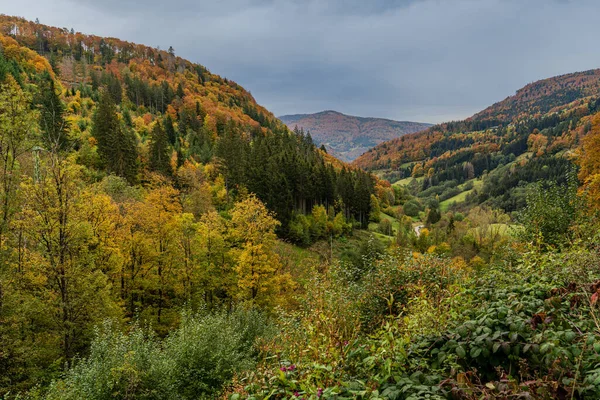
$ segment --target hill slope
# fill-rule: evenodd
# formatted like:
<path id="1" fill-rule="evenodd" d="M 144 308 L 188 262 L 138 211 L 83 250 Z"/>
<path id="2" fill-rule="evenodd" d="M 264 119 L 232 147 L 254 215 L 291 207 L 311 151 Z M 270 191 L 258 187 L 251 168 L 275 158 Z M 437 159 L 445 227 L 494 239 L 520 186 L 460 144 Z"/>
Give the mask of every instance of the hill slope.
<path id="1" fill-rule="evenodd" d="M 591 115 L 598 112 L 598 96 L 600 92 L 600 69 L 557 76 L 532 83 L 519 90 L 512 96 L 489 107 L 466 120 L 440 124 L 423 131 L 382 143 L 364 154 L 354 161 L 353 165 L 372 171 L 376 171 L 390 181 L 410 182 L 410 177 L 419 178 L 419 185 L 413 185 L 413 191 L 425 198 L 435 196 L 440 202 L 460 194 L 459 185 L 474 178 L 485 177 L 483 186 L 477 190 L 471 190 L 465 200 L 472 203 L 488 203 L 512 212 L 524 206 L 524 191 L 520 189 L 539 179 L 564 181 L 566 172 L 573 168 L 571 155 L 582 137 L 589 129 Z"/>
<path id="2" fill-rule="evenodd" d="M 274 115 L 257 103 L 250 93 L 235 82 L 212 73 L 203 66 L 176 56 L 172 48 L 166 51 L 113 38 L 104 38 L 35 23 L 16 17 L 0 16 L 0 35 L 5 34 L 6 42 L 2 49 L 6 58 L 13 58 L 26 51 L 43 56 L 50 64 L 52 77 L 56 76 L 62 99 L 66 103 L 72 138 L 81 154 L 78 158 L 84 166 L 101 173 L 114 173 L 109 162 L 98 159 L 99 149 L 92 131 L 92 120 L 104 92 L 109 93 L 115 104 L 124 131 L 131 132 L 136 143 L 137 165 L 132 165 L 127 176 L 130 183 L 146 182 L 149 173 L 156 172 L 157 163 L 152 160 L 155 128 L 167 135 L 166 147 L 162 151 L 162 171 L 171 177 L 177 176 L 177 169 L 187 161 L 210 166 L 213 180 L 223 178 L 228 201 L 233 201 L 231 195 L 248 191 L 254 193 L 277 215 L 282 224 L 279 234 L 287 236 L 287 224 L 295 211 L 308 212 L 316 204 L 333 204 L 342 196 L 347 218 L 363 219 L 368 213 L 370 194 L 374 191 L 372 179 L 357 169 L 344 171 L 343 183 L 337 179 L 347 166 L 323 155 L 309 138 L 291 133 Z M 359 205 L 353 189 L 358 181 L 365 182 L 366 186 Z M 322 181 L 328 181 L 330 186 L 310 188 L 306 183 L 316 176 Z M 353 187 L 348 191 L 340 186 Z M 263 179 L 266 172 L 271 179 Z"/>
<path id="3" fill-rule="evenodd" d="M 405 134 L 419 131 L 428 128 L 431 124 L 403 121 L 397 121 L 379 118 L 366 118 L 346 115 L 335 111 L 330 110 L 312 114 L 303 114 L 287 115 L 279 117 L 289 128 L 293 129 L 297 126 L 305 131 L 309 131 L 314 141 L 319 145 L 323 145 L 336 156 L 345 161 L 351 161 L 369 149 L 384 141 L 399 137 Z"/>
<path id="4" fill-rule="evenodd" d="M 57 378 L 63 368 L 52 368 L 88 352 L 95 327 L 109 319 L 118 324 L 138 319 L 164 336 L 180 321 L 179 310 L 189 307 L 220 309 L 222 304 L 252 304 L 269 309 L 285 302 L 283 292 L 294 295 L 296 286 L 291 272 L 278 238 L 305 246 L 350 235 L 354 227 L 367 228 L 379 191 L 375 177 L 321 152 L 308 136 L 292 132 L 253 98 L 244 88 L 168 51 L 43 25 L 12 17 L 0 17 L 0 266 L 0 399 Z"/>

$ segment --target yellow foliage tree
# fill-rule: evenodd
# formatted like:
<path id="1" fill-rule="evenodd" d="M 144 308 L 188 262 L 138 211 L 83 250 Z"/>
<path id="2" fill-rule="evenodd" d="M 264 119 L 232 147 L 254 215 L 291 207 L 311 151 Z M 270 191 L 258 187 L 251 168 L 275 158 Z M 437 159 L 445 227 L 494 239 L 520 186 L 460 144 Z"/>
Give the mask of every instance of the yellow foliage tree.
<path id="1" fill-rule="evenodd" d="M 283 288 L 292 285 L 290 275 L 281 271 L 282 266 L 278 255 L 275 251 L 276 238 L 275 230 L 280 224 L 267 209 L 264 204 L 252 194 L 244 200 L 236 204 L 232 211 L 231 230 L 231 238 L 234 244 L 232 251 L 234 255 L 236 279 L 235 295 L 238 299 L 264 306 L 274 305 Z"/>
<path id="2" fill-rule="evenodd" d="M 583 139 L 581 148 L 579 150 L 577 161 L 580 166 L 579 177 L 583 184 L 583 187 L 587 194 L 590 206 L 595 210 L 600 209 L 600 113 L 594 115 L 591 121 L 591 129 Z"/>
<path id="3" fill-rule="evenodd" d="M 43 171 L 38 183 L 30 179 L 22 184 L 24 203 L 19 219 L 19 224 L 25 233 L 25 238 L 20 244 L 18 273 L 22 278 L 22 291 L 33 291 L 38 300 L 36 312 L 28 316 L 35 324 L 46 323 L 47 344 L 61 350 L 62 356 L 69 360 L 88 341 L 93 325 L 110 316 L 118 315 L 118 309 L 111 296 L 108 272 L 110 256 L 116 253 L 106 250 L 114 245 L 110 237 L 114 231 L 115 222 L 112 218 L 114 208 L 108 197 L 82 191 L 79 168 L 51 153 L 47 167 Z"/>

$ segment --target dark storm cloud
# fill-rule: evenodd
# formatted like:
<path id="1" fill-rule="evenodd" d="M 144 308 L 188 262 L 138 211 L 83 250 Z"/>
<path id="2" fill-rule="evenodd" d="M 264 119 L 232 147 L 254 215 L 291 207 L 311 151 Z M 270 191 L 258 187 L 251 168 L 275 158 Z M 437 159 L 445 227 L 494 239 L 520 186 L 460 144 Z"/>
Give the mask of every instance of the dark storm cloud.
<path id="1" fill-rule="evenodd" d="M 211 1 L 177 0 L 124 1 L 118 0 L 22 0 L 18 2 L 0 0 L 0 12 L 39 19 L 45 23 L 166 48 L 171 44 L 179 55 L 207 66 L 214 72 L 235 80 L 251 91 L 258 101 L 277 114 L 308 112 L 333 109 L 352 114 L 434 122 L 465 117 L 511 94 L 526 83 L 558 74 L 600 67 L 600 52 L 596 50 L 596 38 L 600 33 L 596 18 L 600 11 L 600 2 L 589 0 L 415 0 L 403 1 L 381 0 L 318 1 L 314 0 L 219 0 Z"/>

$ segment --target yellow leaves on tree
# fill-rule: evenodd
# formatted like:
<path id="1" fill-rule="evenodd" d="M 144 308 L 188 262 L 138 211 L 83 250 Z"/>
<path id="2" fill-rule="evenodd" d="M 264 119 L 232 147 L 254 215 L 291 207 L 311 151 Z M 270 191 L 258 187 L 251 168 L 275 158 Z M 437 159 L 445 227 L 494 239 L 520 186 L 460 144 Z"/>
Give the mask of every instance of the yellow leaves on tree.
<path id="1" fill-rule="evenodd" d="M 588 196 L 590 206 L 596 210 L 600 209 L 600 113 L 593 115 L 591 122 L 591 129 L 583 139 L 581 148 L 579 150 L 577 161 L 580 166 L 579 179 L 583 182 L 583 186 Z"/>
<path id="2" fill-rule="evenodd" d="M 90 322 L 98 322 L 117 313 L 117 309 L 110 295 L 111 286 L 102 270 L 109 267 L 108 259 L 114 254 L 114 248 L 105 253 L 113 244 L 111 236 L 114 232 L 115 223 L 112 219 L 115 213 L 106 196 L 86 192 L 82 188 L 79 168 L 52 154 L 37 183 L 30 179 L 22 184 L 23 204 L 19 219 L 24 238 L 20 242 L 19 270 L 23 277 L 21 289 L 25 297 L 28 292 L 37 300 L 34 312 L 25 318 L 39 319 L 38 323 L 46 324 L 49 328 L 47 333 L 58 340 L 57 346 L 65 358 L 70 358 L 85 341 L 89 332 L 84 327 Z"/>
<path id="3" fill-rule="evenodd" d="M 177 279 L 175 272 L 178 253 L 176 234 L 179 227 L 181 208 L 178 191 L 169 185 L 160 185 L 147 193 L 143 201 L 130 204 L 126 208 L 127 222 L 130 231 L 127 238 L 129 259 L 128 267 L 123 269 L 124 279 L 128 282 L 127 293 L 129 300 L 130 313 L 134 313 L 134 299 L 136 293 L 149 292 L 154 293 L 152 302 L 156 311 L 157 322 L 161 324 L 161 318 L 167 302 L 165 291 L 174 284 Z"/>
<path id="4" fill-rule="evenodd" d="M 3 236 L 6 232 L 10 218 L 14 214 L 15 202 L 15 193 L 18 185 L 19 169 L 18 159 L 31 148 L 31 141 L 37 129 L 37 113 L 33 111 L 29 105 L 31 97 L 23 91 L 11 75 L 7 74 L 5 82 L 0 85 L 0 180 L 0 246 L 3 242 Z"/>
<path id="5" fill-rule="evenodd" d="M 35 72 L 39 73 L 44 71 L 48 71 L 54 79 L 54 73 L 47 59 L 36 52 L 18 44 L 17 41 L 10 37 L 0 34 L 0 48 L 2 48 L 4 56 L 9 59 L 13 59 L 21 64 L 29 72 Z"/>
<path id="6" fill-rule="evenodd" d="M 233 251 L 237 255 L 234 269 L 237 274 L 237 298 L 266 306 L 273 305 L 276 300 L 276 296 L 292 282 L 289 274 L 280 273 L 281 263 L 279 258 L 274 249 L 276 242 L 275 228 L 280 224 L 267 209 L 255 196 L 251 195 L 246 199 L 236 204 L 232 212 L 232 222 L 231 233 L 233 240 L 239 245 Z"/>

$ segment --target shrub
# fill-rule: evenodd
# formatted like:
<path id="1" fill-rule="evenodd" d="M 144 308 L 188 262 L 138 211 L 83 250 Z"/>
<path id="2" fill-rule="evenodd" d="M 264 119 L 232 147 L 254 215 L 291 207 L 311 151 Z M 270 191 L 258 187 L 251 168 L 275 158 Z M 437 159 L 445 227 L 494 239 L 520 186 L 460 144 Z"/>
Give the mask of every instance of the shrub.
<path id="1" fill-rule="evenodd" d="M 288 226 L 288 234 L 291 240 L 296 243 L 305 246 L 309 245 L 311 241 L 310 234 L 310 223 L 306 217 L 302 214 L 295 214 L 290 222 Z"/>
<path id="2" fill-rule="evenodd" d="M 418 216 L 420 211 L 422 211 L 422 207 L 419 203 L 414 200 L 411 200 L 406 202 L 403 206 L 404 213 L 410 217 L 414 217 Z"/>
<path id="3" fill-rule="evenodd" d="M 253 310 L 237 309 L 230 313 L 223 312 L 199 314 L 183 313 L 181 325 L 162 341 L 150 332 L 136 325 L 126 335 L 114 323 L 106 322 L 96 333 L 96 337 L 92 343 L 89 357 L 76 362 L 74 366 L 66 372 L 64 379 L 52 383 L 46 399 L 88 399 L 92 400 L 109 399 L 194 399 L 215 397 L 226 383 L 230 381 L 236 372 L 251 368 L 254 364 L 257 353 L 256 345 L 259 338 L 270 336 L 270 326 L 263 315 Z"/>
<path id="4" fill-rule="evenodd" d="M 383 234 L 389 236 L 393 236 L 394 233 L 393 230 L 391 222 L 386 218 L 385 218 L 380 221 L 379 226 L 379 231 Z"/>

